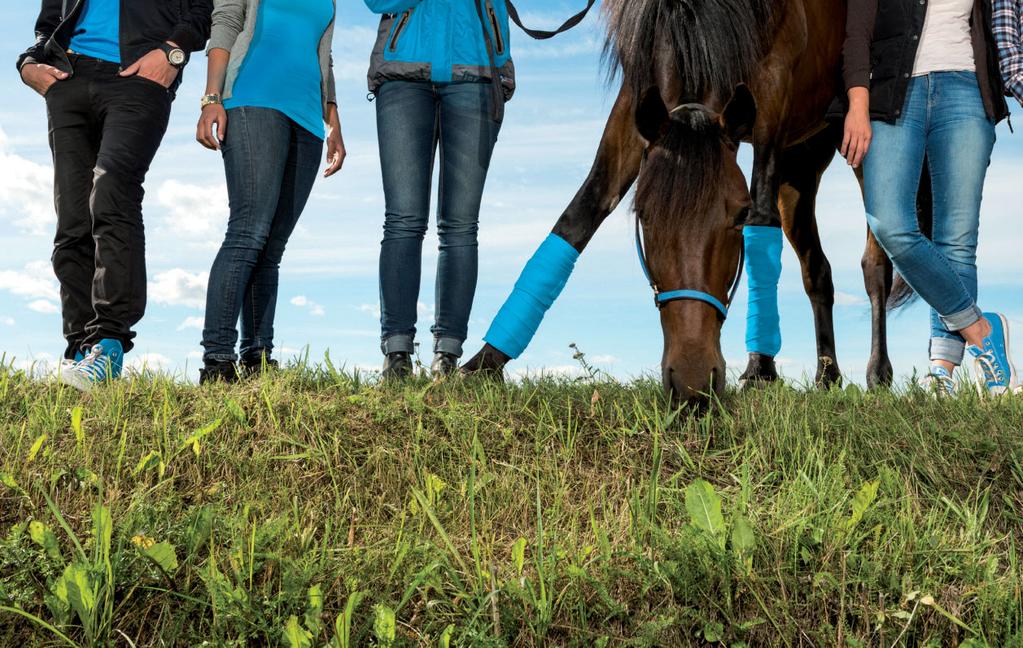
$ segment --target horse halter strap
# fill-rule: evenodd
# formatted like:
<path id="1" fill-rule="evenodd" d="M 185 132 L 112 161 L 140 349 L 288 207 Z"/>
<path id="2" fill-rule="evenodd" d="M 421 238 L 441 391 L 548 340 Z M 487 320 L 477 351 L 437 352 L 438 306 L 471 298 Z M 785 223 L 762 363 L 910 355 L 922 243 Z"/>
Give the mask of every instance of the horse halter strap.
<path id="1" fill-rule="evenodd" d="M 685 289 L 680 289 L 662 292 L 650 274 L 643 238 L 640 220 L 637 214 L 636 223 L 636 247 L 642 270 L 654 292 L 655 306 L 659 309 L 664 308 L 668 303 L 676 301 L 696 301 L 703 302 L 713 307 L 726 319 L 741 282 L 745 259 L 744 247 L 740 247 L 740 257 L 735 279 L 725 303 L 707 292 L 697 290 Z"/>

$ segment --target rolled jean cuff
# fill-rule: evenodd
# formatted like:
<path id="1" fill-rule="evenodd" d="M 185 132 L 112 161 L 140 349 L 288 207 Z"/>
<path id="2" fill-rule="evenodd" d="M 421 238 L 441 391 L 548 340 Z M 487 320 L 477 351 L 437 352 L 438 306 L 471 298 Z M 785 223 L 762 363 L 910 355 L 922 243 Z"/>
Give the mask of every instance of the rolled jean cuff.
<path id="1" fill-rule="evenodd" d="M 942 337 L 932 337 L 930 344 L 930 361 L 945 361 L 957 366 L 961 366 L 965 352 L 965 343 L 957 339 Z"/>
<path id="2" fill-rule="evenodd" d="M 204 363 L 213 363 L 211 362 L 222 363 L 226 362 L 231 363 L 236 362 L 238 358 L 237 354 L 231 353 L 213 353 L 211 354 L 204 354 L 203 359 Z"/>
<path id="3" fill-rule="evenodd" d="M 410 335 L 396 335 L 385 338 L 382 342 L 381 349 L 385 356 L 392 353 L 403 352 L 411 354 L 414 353 L 414 338 Z"/>
<path id="4" fill-rule="evenodd" d="M 445 337 L 435 337 L 434 350 L 435 353 L 444 353 L 452 355 L 459 358 L 463 355 L 463 342 L 457 338 Z"/>
<path id="5" fill-rule="evenodd" d="M 975 304 L 964 310 L 948 316 L 941 315 L 940 318 L 949 331 L 960 331 L 965 329 L 982 319 L 983 315 L 982 311 Z"/>

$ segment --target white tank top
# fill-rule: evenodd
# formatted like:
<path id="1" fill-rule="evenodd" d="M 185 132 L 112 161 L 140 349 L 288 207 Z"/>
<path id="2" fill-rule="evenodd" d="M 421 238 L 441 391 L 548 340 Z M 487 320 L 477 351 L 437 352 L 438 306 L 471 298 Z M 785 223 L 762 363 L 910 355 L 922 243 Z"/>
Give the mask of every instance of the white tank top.
<path id="1" fill-rule="evenodd" d="M 951 71 L 975 71 L 975 65 L 970 23 L 974 0 L 929 0 L 929 4 L 914 67 L 913 76 L 921 76 L 932 72 Z"/>

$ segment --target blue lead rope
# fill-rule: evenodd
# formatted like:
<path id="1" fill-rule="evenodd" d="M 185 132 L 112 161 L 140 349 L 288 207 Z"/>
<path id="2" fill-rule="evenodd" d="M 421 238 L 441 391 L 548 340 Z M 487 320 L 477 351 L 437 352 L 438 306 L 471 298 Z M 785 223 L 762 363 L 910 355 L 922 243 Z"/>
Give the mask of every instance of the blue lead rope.
<path id="1" fill-rule="evenodd" d="M 650 273 L 644 246 L 640 221 L 637 215 L 636 222 L 636 247 L 641 267 L 655 295 L 655 305 L 660 309 L 670 302 L 687 300 L 703 302 L 713 307 L 726 319 L 731 305 L 739 288 L 745 263 L 745 252 L 744 247 L 740 247 L 740 256 L 737 273 L 732 287 L 728 296 L 727 302 L 723 303 L 717 298 L 707 292 L 695 290 L 683 289 L 661 292 Z"/>

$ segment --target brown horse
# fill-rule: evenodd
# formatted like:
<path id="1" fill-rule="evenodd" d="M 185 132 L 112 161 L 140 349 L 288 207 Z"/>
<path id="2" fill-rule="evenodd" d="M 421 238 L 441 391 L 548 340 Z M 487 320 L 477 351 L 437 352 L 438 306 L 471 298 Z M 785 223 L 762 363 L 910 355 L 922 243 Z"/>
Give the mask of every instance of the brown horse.
<path id="1" fill-rule="evenodd" d="M 635 208 L 647 240 L 647 262 L 652 279 L 662 290 L 686 289 L 725 298 L 740 262 L 743 225 L 782 226 L 799 259 L 815 322 L 819 362 L 817 380 L 824 386 L 840 381 L 833 324 L 834 290 L 829 262 L 823 252 L 816 224 L 815 203 L 821 177 L 836 153 L 836 135 L 824 117 L 840 86 L 840 66 L 846 10 L 846 0 L 608 0 L 604 8 L 609 27 L 608 50 L 622 77 L 622 85 L 589 176 L 553 231 L 580 252 L 638 178 Z M 721 314 L 704 301 L 682 300 L 664 304 L 660 311 L 664 336 L 663 383 L 676 399 L 699 401 L 724 387 L 724 362 L 720 348 Z M 891 382 L 892 371 L 886 347 L 885 308 L 892 282 L 891 265 L 870 234 L 862 266 L 873 309 L 873 348 L 867 378 L 871 385 Z M 467 373 L 501 371 L 511 357 L 488 343 L 465 367 Z M 776 378 L 773 358 L 752 355 L 744 379 L 769 380 Z M 753 143 L 754 165 L 749 191 L 735 158 L 739 141 Z"/>

